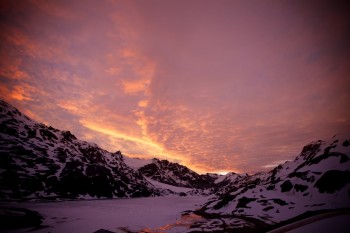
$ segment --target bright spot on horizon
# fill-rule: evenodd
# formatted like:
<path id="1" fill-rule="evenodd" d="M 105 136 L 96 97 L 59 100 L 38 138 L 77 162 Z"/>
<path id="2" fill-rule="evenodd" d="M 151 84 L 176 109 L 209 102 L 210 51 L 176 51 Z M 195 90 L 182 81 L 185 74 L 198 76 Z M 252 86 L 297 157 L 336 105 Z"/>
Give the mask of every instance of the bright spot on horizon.
<path id="1" fill-rule="evenodd" d="M 220 175 L 226 175 L 231 171 L 216 171 L 218 172 L 213 172 Z"/>

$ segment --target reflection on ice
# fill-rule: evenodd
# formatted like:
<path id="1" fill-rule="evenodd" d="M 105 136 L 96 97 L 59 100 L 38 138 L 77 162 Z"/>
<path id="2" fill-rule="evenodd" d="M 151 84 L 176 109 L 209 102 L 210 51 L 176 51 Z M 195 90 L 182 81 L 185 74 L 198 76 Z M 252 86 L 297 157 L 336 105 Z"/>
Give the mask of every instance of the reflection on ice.
<path id="1" fill-rule="evenodd" d="M 167 224 L 157 228 L 144 228 L 144 229 L 133 227 L 119 228 L 118 230 L 128 233 L 175 233 L 198 232 L 225 232 L 229 231 L 240 232 L 244 232 L 251 231 L 255 229 L 259 229 L 259 221 L 246 219 L 239 217 L 222 216 L 218 218 L 205 218 L 193 213 L 186 213 L 181 216 L 181 218 L 174 223 L 170 224 Z"/>
<path id="2" fill-rule="evenodd" d="M 177 222 L 171 224 L 167 224 L 158 228 L 148 228 L 137 230 L 136 231 L 129 228 L 119 228 L 122 230 L 129 233 L 133 232 L 146 233 L 161 233 L 165 232 L 169 233 L 182 232 L 186 232 L 193 224 L 198 223 L 205 220 L 204 218 L 198 215 L 191 213 L 187 214 L 183 214 L 180 219 L 176 221 Z"/>

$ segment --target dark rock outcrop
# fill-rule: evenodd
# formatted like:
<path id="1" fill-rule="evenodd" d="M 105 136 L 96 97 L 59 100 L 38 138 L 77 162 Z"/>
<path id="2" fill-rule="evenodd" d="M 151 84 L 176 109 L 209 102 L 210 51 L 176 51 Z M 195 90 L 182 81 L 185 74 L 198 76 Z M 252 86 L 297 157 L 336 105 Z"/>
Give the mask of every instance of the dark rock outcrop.
<path id="1" fill-rule="evenodd" d="M 0 210 L 0 230 L 14 230 L 22 228 L 36 228 L 40 226 L 43 218 L 38 212 L 29 210 L 24 208 L 9 208 L 1 207 Z"/>

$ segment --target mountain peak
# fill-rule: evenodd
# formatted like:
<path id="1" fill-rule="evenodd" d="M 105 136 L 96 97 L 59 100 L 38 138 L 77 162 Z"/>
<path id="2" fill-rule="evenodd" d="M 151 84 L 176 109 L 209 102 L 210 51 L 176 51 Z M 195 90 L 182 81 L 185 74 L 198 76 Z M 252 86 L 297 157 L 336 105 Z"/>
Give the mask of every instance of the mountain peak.
<path id="1" fill-rule="evenodd" d="M 200 189 L 212 187 L 215 178 L 211 176 L 204 175 L 200 175 L 186 167 L 177 163 L 170 162 L 167 160 L 161 160 L 154 158 L 151 163 L 144 166 L 138 169 L 141 173 L 150 178 L 163 183 L 183 187 L 194 188 L 198 188 Z"/>

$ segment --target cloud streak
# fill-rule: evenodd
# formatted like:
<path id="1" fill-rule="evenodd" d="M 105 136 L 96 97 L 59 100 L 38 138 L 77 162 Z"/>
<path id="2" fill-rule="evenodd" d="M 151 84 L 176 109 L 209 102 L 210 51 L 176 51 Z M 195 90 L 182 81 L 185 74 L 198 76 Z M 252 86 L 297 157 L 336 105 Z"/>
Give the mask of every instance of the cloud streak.
<path id="1" fill-rule="evenodd" d="M 326 1 L 305 3 L 292 1 L 275 2 L 245 1 L 169 1 L 133 2 L 103 1 L 98 4 L 93 1 L 36 1 L 23 2 L 3 1 L 1 11 L 0 89 L 2 98 L 16 106 L 37 120 L 61 129 L 70 130 L 80 138 L 94 142 L 111 151 L 120 150 L 130 156 L 164 158 L 182 163 L 199 172 L 225 171 L 252 172 L 269 169 L 272 165 L 295 157 L 303 145 L 313 140 L 326 139 L 338 133 L 348 133 L 350 128 L 350 110 L 346 107 L 350 100 L 349 31 L 348 5 L 337 4 Z"/>

